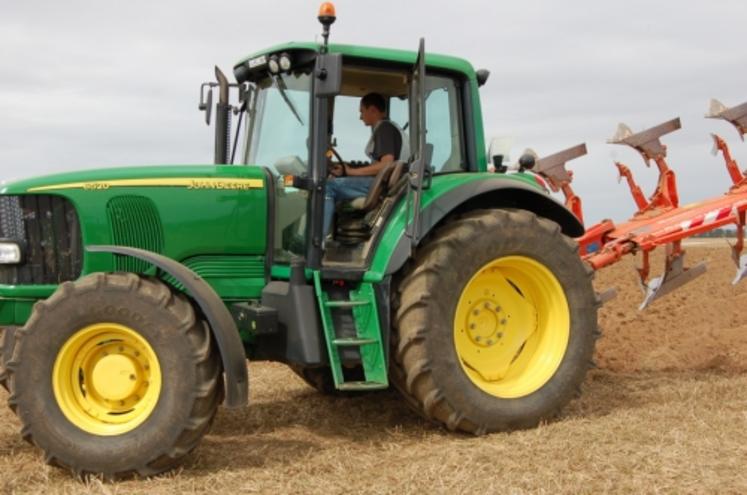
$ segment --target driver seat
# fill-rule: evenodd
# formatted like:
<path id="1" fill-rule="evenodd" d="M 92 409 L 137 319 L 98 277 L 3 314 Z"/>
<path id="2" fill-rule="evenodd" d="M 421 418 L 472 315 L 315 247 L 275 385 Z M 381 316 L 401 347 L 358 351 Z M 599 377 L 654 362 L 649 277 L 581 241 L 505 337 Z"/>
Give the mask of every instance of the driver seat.
<path id="1" fill-rule="evenodd" d="M 394 191 L 402 176 L 406 167 L 406 162 L 402 160 L 397 160 L 379 172 L 375 178 L 366 196 L 359 197 L 349 201 L 343 207 L 343 212 L 338 217 L 336 236 L 338 240 L 346 244 L 355 244 L 365 241 L 370 237 L 372 222 L 368 222 L 370 216 L 375 217 L 375 215 L 370 215 L 389 193 Z"/>

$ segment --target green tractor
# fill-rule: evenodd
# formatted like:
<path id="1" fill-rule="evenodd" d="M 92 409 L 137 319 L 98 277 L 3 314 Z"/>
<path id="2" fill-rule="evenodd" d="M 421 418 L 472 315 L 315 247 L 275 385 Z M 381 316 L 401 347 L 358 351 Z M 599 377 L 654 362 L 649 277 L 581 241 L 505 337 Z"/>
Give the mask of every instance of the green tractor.
<path id="1" fill-rule="evenodd" d="M 574 239 L 585 231 L 574 215 L 550 196 L 536 175 L 525 169 L 489 172 L 478 89 L 489 75 L 459 58 L 425 53 L 423 40 L 416 52 L 326 43 L 335 10 L 325 3 L 319 18 L 324 27 L 324 43 L 288 43 L 252 54 L 235 65 L 232 84 L 216 67 L 217 81 L 203 84 L 200 104 L 210 122 L 215 107 L 215 165 L 132 167 L 60 174 L 0 185 L 0 324 L 2 331 L 0 382 L 9 392 L 8 404 L 20 420 L 22 437 L 42 449 L 45 461 L 80 474 L 95 473 L 110 478 L 136 474 L 150 476 L 177 466 L 208 431 L 220 404 L 240 408 L 248 403 L 247 359 L 284 362 L 322 394 L 348 394 L 395 387 L 418 414 L 451 430 L 478 434 L 532 427 L 555 416 L 578 392 L 591 361 L 597 332 L 598 301 L 591 283 L 592 271 L 580 260 Z M 412 154 L 380 171 L 366 197 L 337 206 L 332 241 L 324 238 L 323 213 L 330 155 L 352 160 L 370 135 L 357 119 L 360 96 L 374 91 L 386 97 L 389 118 L 406 130 Z"/>

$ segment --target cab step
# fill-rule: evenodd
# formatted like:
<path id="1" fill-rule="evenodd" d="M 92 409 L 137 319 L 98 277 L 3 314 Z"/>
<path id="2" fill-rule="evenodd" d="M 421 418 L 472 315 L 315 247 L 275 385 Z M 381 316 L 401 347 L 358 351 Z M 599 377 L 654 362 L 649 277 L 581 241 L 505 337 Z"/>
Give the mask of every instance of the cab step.
<path id="1" fill-rule="evenodd" d="M 361 282 L 357 288 L 349 290 L 348 300 L 331 300 L 322 286 L 320 271 L 314 271 L 313 275 L 315 291 L 319 305 L 330 365 L 336 389 L 350 391 L 384 389 L 388 387 L 387 359 L 382 338 L 374 290 L 371 283 Z M 341 353 L 344 348 L 358 348 L 365 380 L 346 380 L 343 371 Z M 338 336 L 334 324 L 333 311 L 348 311 L 352 313 L 356 336 L 346 337 Z"/>
<path id="2" fill-rule="evenodd" d="M 380 383 L 376 382 L 358 381 L 349 381 L 351 382 L 346 382 L 337 387 L 338 390 L 345 391 L 368 390 L 380 390 L 388 388 L 388 384 Z"/>

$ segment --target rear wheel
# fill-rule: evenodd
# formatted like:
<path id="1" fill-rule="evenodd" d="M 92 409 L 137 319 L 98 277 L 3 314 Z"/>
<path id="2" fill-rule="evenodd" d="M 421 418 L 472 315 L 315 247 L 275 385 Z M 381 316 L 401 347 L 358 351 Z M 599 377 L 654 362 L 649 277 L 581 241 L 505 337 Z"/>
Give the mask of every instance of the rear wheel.
<path id="1" fill-rule="evenodd" d="M 483 210 L 471 213 L 444 226 L 420 252 L 411 268 L 398 283 L 399 302 L 396 314 L 396 359 L 392 381 L 421 414 L 452 429 L 478 433 L 531 427 L 556 415 L 577 393 L 591 361 L 597 330 L 597 305 L 591 282 L 592 273 L 580 259 L 573 241 L 562 235 L 557 224 L 522 210 Z"/>
<path id="2" fill-rule="evenodd" d="M 141 278 L 133 274 L 96 274 L 77 281 L 63 284 L 48 300 L 38 303 L 26 325 L 16 331 L 16 349 L 8 367 L 11 394 L 9 402 L 22 423 L 22 436 L 43 450 L 48 463 L 66 467 L 79 474 L 94 473 L 110 478 L 136 473 L 147 476 L 170 469 L 195 447 L 210 427 L 219 403 L 222 389 L 220 361 L 212 346 L 210 330 L 204 322 L 196 318 L 193 308 L 184 296 L 175 294 L 160 281 Z"/>

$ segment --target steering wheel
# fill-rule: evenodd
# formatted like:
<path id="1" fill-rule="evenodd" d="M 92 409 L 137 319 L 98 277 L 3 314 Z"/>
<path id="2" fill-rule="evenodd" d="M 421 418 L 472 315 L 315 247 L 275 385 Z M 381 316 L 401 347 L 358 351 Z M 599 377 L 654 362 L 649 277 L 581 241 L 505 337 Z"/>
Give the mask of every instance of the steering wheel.
<path id="1" fill-rule="evenodd" d="M 341 177 L 342 176 L 347 176 L 346 170 L 344 164 L 345 163 L 343 159 L 334 146 L 330 145 L 328 149 L 328 153 L 332 153 L 334 156 L 338 161 L 341 167 L 342 171 Z"/>

